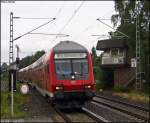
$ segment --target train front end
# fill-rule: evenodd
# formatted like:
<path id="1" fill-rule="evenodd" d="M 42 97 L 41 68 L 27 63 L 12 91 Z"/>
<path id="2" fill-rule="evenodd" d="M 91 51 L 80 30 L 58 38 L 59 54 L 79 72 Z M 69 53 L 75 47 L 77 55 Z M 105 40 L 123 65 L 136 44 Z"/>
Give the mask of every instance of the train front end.
<path id="1" fill-rule="evenodd" d="M 94 84 L 94 80 L 92 62 L 91 56 L 90 54 L 85 47 L 81 46 L 81 45 L 74 42 L 68 41 L 63 41 L 65 42 L 61 42 L 53 48 L 53 66 L 54 70 L 53 75 L 54 73 L 53 82 L 55 82 L 53 85 L 54 95 L 54 99 L 58 107 L 59 106 L 61 108 L 79 108 L 87 101 L 91 100 L 94 95 L 94 91 L 95 89 Z"/>

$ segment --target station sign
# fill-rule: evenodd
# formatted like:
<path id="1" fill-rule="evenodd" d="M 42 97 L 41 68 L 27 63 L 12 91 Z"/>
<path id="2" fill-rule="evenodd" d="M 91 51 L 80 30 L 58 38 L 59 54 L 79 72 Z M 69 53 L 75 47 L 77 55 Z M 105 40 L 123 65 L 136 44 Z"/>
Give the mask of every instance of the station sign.
<path id="1" fill-rule="evenodd" d="M 131 67 L 136 67 L 136 58 L 131 58 Z"/>
<path id="2" fill-rule="evenodd" d="M 27 94 L 29 91 L 29 86 L 26 84 L 22 84 L 20 88 L 21 93 L 23 94 Z"/>
<path id="3" fill-rule="evenodd" d="M 72 58 L 86 58 L 87 57 L 87 53 L 58 53 L 57 54 L 56 53 L 54 57 L 55 59 L 59 59 Z"/>

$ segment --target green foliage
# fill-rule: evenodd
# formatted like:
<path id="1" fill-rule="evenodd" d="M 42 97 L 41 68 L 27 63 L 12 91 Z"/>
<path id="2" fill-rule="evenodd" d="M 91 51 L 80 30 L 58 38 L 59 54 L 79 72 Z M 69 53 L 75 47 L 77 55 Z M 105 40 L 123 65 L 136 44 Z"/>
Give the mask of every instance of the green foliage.
<path id="1" fill-rule="evenodd" d="M 96 85 L 96 90 L 99 91 L 101 89 L 105 89 L 105 83 L 103 82 L 97 82 Z"/>
<path id="2" fill-rule="evenodd" d="M 8 73 L 6 76 L 2 76 L 1 79 L 1 81 L 6 81 L 7 83 L 8 79 Z"/>
<path id="3" fill-rule="evenodd" d="M 92 50 L 92 56 L 96 56 L 96 49 L 93 45 Z"/>
<path id="4" fill-rule="evenodd" d="M 112 15 L 111 19 L 114 26 L 116 26 L 118 21 L 122 22 L 121 23 L 118 27 L 117 30 L 118 30 L 128 35 L 131 38 L 128 41 L 130 52 L 131 56 L 135 56 L 135 49 L 136 33 L 136 19 L 139 14 L 140 30 L 141 46 L 141 56 L 146 55 L 148 53 L 149 49 L 149 21 L 148 21 L 150 18 L 150 2 L 148 1 L 140 1 L 139 3 L 140 7 L 140 11 L 137 15 L 136 3 L 135 1 L 130 1 L 132 0 L 126 1 L 125 0 L 119 1 L 115 0 L 115 10 L 120 13 L 116 15 Z"/>
<path id="5" fill-rule="evenodd" d="M 96 67 L 95 65 L 94 70 L 94 75 L 96 86 L 96 90 L 105 89 L 106 87 L 106 83 L 103 77 L 104 75 L 103 76 L 103 71 L 100 67 Z"/>
<path id="6" fill-rule="evenodd" d="M 96 50 L 94 46 L 91 50 L 92 52 L 92 59 L 94 68 L 93 72 L 94 70 L 94 76 L 96 83 L 96 88 L 97 90 L 101 89 L 110 88 L 113 86 L 113 74 L 112 70 L 103 69 L 100 67 L 101 63 L 101 55 L 99 58 L 96 54 Z"/>
<path id="7" fill-rule="evenodd" d="M 102 80 L 102 69 L 101 71 L 100 67 L 94 67 L 94 74 L 95 80 Z"/>
<path id="8" fill-rule="evenodd" d="M 134 1 L 130 0 L 129 1 L 121 0 L 122 1 L 115 0 L 115 9 L 118 14 L 112 15 L 111 20 L 115 27 L 119 21 L 120 23 L 120 24 L 117 28 L 117 30 L 122 32 L 129 36 L 131 38 L 127 38 L 129 49 L 129 58 L 137 57 L 136 56 L 136 20 L 137 22 L 136 18 L 139 17 L 140 37 L 141 46 L 140 50 L 141 54 L 140 53 L 141 59 L 141 71 L 146 73 L 146 82 L 148 83 L 150 82 L 149 77 L 149 66 L 150 56 L 149 51 L 150 53 L 149 42 L 149 31 L 150 21 L 149 23 L 150 17 L 150 1 L 145 0 L 143 1 L 139 1 L 139 10 L 141 11 L 137 12 L 136 3 L 138 1 Z M 120 37 L 120 34 L 116 31 L 115 33 L 114 31 L 115 36 L 119 35 Z M 113 39 L 113 36 L 112 37 Z"/>
<path id="9" fill-rule="evenodd" d="M 150 95 L 150 87 L 149 83 L 145 83 L 144 88 L 143 92 L 144 90 L 144 94 L 145 93 Z"/>
<path id="10" fill-rule="evenodd" d="M 22 118 L 27 116 L 27 115 L 23 110 L 23 105 L 26 103 L 29 96 L 29 94 L 25 95 L 22 95 L 19 90 L 20 90 L 20 85 L 17 84 L 17 90 L 18 91 L 14 92 L 14 118 L 20 118 L 20 117 Z M 11 93 L 7 91 L 8 92 L 1 92 L 1 101 L 0 99 L 1 113 L 0 111 L 1 118 L 11 118 L 11 99 L 7 96 L 11 96 Z"/>
<path id="11" fill-rule="evenodd" d="M 4 78 L 8 76 L 8 65 L 5 63 L 4 62 L 1 66 L 1 77 L 5 77 Z"/>
<path id="12" fill-rule="evenodd" d="M 114 86 L 113 90 L 117 92 L 130 92 L 130 90 L 129 89 L 122 86 Z"/>
<path id="13" fill-rule="evenodd" d="M 25 67 L 31 64 L 41 57 L 44 53 L 45 55 L 45 51 L 41 50 L 43 51 L 38 51 L 34 54 L 36 55 L 28 56 L 27 56 L 21 60 L 20 59 L 19 67 L 20 69 Z"/>

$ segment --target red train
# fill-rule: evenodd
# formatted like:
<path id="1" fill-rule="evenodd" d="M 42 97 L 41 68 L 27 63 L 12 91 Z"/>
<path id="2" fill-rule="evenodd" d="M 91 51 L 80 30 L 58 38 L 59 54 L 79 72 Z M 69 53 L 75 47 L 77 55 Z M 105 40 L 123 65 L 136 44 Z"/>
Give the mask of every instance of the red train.
<path id="1" fill-rule="evenodd" d="M 80 108 L 85 102 L 86 101 L 91 100 L 91 99 L 94 95 L 95 88 L 94 83 L 92 60 L 91 55 L 85 47 L 81 46 L 81 45 L 71 41 L 62 41 L 59 43 L 51 49 L 51 51 L 45 54 L 32 64 L 24 68 L 19 70 L 18 75 L 18 79 L 22 81 L 24 81 L 31 82 L 34 87 L 44 96 L 48 97 L 51 101 L 57 104 L 57 106 L 65 108 Z"/>

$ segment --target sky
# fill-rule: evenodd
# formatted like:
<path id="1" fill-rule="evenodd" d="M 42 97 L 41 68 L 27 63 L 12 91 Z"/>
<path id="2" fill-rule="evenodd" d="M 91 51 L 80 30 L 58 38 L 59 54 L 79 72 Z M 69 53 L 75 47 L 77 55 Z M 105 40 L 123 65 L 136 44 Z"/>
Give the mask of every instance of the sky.
<path id="1" fill-rule="evenodd" d="M 114 1 L 15 1 L 12 3 L 1 3 L 1 62 L 9 62 L 9 43 L 10 37 L 9 39 L 10 26 L 9 28 L 10 22 L 10 12 L 13 12 L 14 17 L 22 17 L 19 19 L 13 19 L 14 35 L 13 37 L 15 38 L 51 20 L 51 18 L 57 18 L 46 25 L 32 32 L 33 33 L 59 34 L 65 34 L 70 36 L 68 37 L 56 37 L 56 35 L 46 35 L 32 34 L 28 34 L 19 39 L 14 42 L 14 58 L 16 58 L 16 50 L 15 46 L 16 44 L 20 47 L 19 55 L 21 59 L 26 56 L 34 54 L 36 51 L 43 50 L 48 51 L 54 46 L 61 41 L 69 40 L 74 41 L 84 46 L 91 52 L 91 48 L 97 44 L 98 40 L 107 39 L 109 38 L 106 36 L 101 36 L 99 37 L 91 35 L 108 35 L 108 31 L 109 32 L 114 30 L 110 28 L 96 20 L 98 18 L 103 19 L 107 19 L 102 21 L 113 27 L 110 19 L 112 15 L 116 13 L 114 9 Z M 48 18 L 46 19 L 24 19 L 26 18 Z M 101 54 L 98 50 L 96 54 Z"/>

